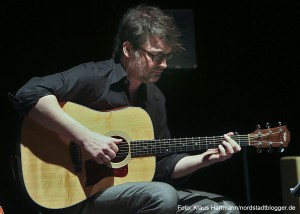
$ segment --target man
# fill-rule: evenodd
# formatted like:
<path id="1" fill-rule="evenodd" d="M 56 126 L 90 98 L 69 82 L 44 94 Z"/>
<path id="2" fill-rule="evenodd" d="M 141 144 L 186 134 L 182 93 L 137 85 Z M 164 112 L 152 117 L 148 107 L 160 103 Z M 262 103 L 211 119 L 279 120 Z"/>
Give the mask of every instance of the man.
<path id="1" fill-rule="evenodd" d="M 98 110 L 107 110 L 125 106 L 138 106 L 144 108 L 150 116 L 153 123 L 155 138 L 171 138 L 167 125 L 164 96 L 154 83 L 159 80 L 162 72 L 167 66 L 167 60 L 175 53 L 183 49 L 178 40 L 180 35 L 176 28 L 173 19 L 162 12 L 159 8 L 142 5 L 127 10 L 120 23 L 119 28 L 115 41 L 113 59 L 99 62 L 93 62 L 82 64 L 64 72 L 42 77 L 34 77 L 20 89 L 15 96 L 10 96 L 13 105 L 22 115 L 26 115 L 54 132 L 71 140 L 85 149 L 98 164 L 108 163 L 115 158 L 118 151 L 118 144 L 122 140 L 105 136 L 101 133 L 95 133 L 76 121 L 63 111 L 59 104 L 60 101 L 71 101 Z M 217 162 L 226 160 L 242 148 L 230 137 L 232 133 L 224 134 L 224 139 L 217 148 L 208 150 L 201 154 L 196 155 L 182 154 L 171 154 L 158 158 L 154 182 L 139 182 L 127 183 L 111 187 L 99 193 L 94 197 L 78 205 L 64 210 L 67 213 L 156 213 L 186 213 L 193 212 L 202 213 L 201 209 L 193 209 L 193 207 L 207 207 L 212 205 L 221 206 L 233 206 L 233 203 L 218 195 L 190 190 L 176 190 L 177 185 L 185 181 L 191 173 Z"/>

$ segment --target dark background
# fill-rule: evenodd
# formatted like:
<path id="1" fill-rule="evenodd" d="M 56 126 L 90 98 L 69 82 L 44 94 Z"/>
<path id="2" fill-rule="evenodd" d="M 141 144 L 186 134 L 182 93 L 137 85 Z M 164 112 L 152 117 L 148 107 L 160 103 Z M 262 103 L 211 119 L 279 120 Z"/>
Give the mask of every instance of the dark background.
<path id="1" fill-rule="evenodd" d="M 230 0 L 224 1 L 209 0 L 195 1 L 190 0 L 178 1 L 159 0 L 161 1 L 148 1 L 149 4 L 157 5 L 164 9 L 189 9 L 193 11 L 194 17 L 195 44 L 197 68 L 168 69 L 157 84 L 167 97 L 167 104 L 169 125 L 174 137 L 210 136 L 223 134 L 229 131 L 237 131 L 241 134 L 253 133 L 256 124 L 261 124 L 263 129 L 268 121 L 275 127 L 279 121 L 288 126 L 292 138 L 288 148 L 281 155 L 274 151 L 271 155 L 266 151 L 258 155 L 253 147 L 248 147 L 228 161 L 220 163 L 195 173 L 187 186 L 196 189 L 223 194 L 231 198 L 239 205 L 271 205 L 278 206 L 282 204 L 280 169 L 280 160 L 281 156 L 300 155 L 298 133 L 299 127 L 299 71 L 300 67 L 299 52 L 300 24 L 299 1 L 263 1 L 259 0 L 245 1 Z M 31 77 L 62 71 L 83 62 L 106 59 L 111 56 L 112 43 L 118 21 L 125 10 L 141 1 L 119 1 L 115 0 L 89 1 L 35 1 L 14 0 L 10 1 L 1 1 L 1 70 L 2 122 L 0 204 L 6 213 L 29 213 L 34 212 L 16 188 L 9 166 L 9 155 L 13 154 L 15 146 L 17 116 L 9 104 L 7 97 L 8 90 L 13 93 Z"/>

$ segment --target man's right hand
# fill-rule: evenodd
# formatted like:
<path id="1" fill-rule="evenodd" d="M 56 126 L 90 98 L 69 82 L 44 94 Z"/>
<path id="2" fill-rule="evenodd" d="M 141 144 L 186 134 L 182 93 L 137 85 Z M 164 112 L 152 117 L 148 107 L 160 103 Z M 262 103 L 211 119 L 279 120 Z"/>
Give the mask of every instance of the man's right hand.
<path id="1" fill-rule="evenodd" d="M 117 144 L 121 143 L 122 139 L 118 139 L 102 135 L 91 131 L 91 132 L 87 134 L 81 144 L 83 148 L 87 151 L 96 162 L 100 164 L 107 163 L 109 162 L 116 157 L 116 153 L 118 152 L 118 148 Z"/>

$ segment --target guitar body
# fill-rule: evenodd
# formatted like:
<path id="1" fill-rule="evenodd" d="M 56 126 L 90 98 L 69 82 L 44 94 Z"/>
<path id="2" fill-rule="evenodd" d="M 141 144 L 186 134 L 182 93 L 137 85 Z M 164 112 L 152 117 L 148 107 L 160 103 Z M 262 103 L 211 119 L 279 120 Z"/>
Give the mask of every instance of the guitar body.
<path id="1" fill-rule="evenodd" d="M 128 182 L 151 181 L 153 177 L 155 168 L 155 156 L 132 158 L 130 152 L 130 141 L 135 140 L 148 140 L 154 138 L 152 123 L 150 117 L 142 108 L 130 107 L 108 112 L 99 112 L 71 102 L 68 102 L 62 105 L 63 110 L 73 118 L 91 130 L 109 136 L 123 138 L 129 149 L 128 153 L 125 158 L 111 163 L 107 165 L 101 165 L 92 160 L 81 148 L 76 145 L 73 149 L 79 149 L 74 153 L 71 148 L 74 143 L 52 132 L 36 123 L 27 117 L 23 121 L 20 138 L 21 163 L 21 167 L 25 189 L 32 200 L 39 205 L 46 208 L 55 209 L 68 207 L 78 203 L 109 187 Z"/>

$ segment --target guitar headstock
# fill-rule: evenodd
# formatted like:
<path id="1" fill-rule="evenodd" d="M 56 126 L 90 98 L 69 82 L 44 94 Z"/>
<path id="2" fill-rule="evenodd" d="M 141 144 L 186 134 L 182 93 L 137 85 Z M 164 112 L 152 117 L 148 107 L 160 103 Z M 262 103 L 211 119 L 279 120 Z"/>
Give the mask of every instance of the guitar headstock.
<path id="1" fill-rule="evenodd" d="M 272 128 L 268 127 L 267 129 L 258 129 L 254 132 L 250 134 L 249 135 L 249 142 L 250 146 L 253 146 L 257 148 L 257 152 L 260 153 L 262 152 L 262 148 L 268 148 L 268 152 L 271 153 L 273 149 L 271 148 L 276 147 L 279 149 L 279 152 L 283 152 L 284 148 L 286 148 L 288 145 L 290 141 L 290 133 L 286 126 L 279 126 Z"/>

